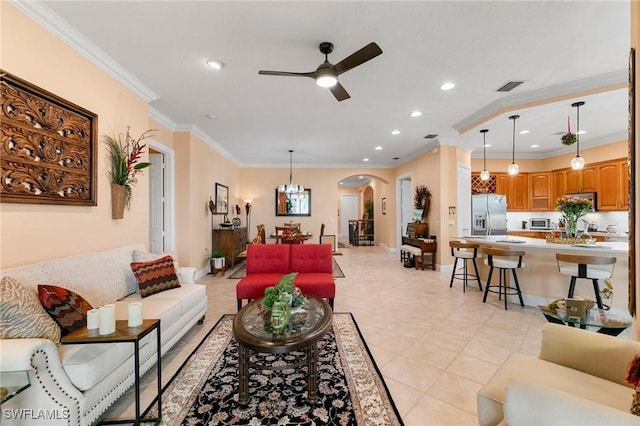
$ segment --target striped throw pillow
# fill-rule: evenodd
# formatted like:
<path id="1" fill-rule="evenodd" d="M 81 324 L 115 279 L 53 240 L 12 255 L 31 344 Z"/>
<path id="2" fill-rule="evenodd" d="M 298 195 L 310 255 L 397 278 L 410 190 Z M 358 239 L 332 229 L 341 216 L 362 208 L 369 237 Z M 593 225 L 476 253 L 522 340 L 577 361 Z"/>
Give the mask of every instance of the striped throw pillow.
<path id="1" fill-rule="evenodd" d="M 180 284 L 177 277 L 172 257 L 168 255 L 159 259 L 146 262 L 135 262 L 131 263 L 131 268 L 137 280 L 140 291 L 141 297 L 144 298 L 163 291 L 180 287 Z"/>
<path id="2" fill-rule="evenodd" d="M 40 302 L 47 312 L 60 327 L 63 335 L 70 333 L 86 325 L 87 323 L 87 311 L 93 308 L 83 297 L 71 290 L 65 288 L 52 285 L 38 285 L 38 297 Z"/>
<path id="3" fill-rule="evenodd" d="M 12 277 L 4 276 L 0 282 L 0 338 L 46 338 L 56 343 L 60 342 L 61 332 L 60 327 L 46 313 L 35 292 L 26 288 Z"/>

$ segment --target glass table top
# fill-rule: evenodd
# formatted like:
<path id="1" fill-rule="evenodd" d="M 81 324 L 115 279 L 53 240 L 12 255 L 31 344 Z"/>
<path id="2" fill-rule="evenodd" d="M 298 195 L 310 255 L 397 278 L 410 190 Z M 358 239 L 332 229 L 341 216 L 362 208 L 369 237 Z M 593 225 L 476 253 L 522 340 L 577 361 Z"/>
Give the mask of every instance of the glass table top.
<path id="1" fill-rule="evenodd" d="M 4 372 L 0 373 L 0 404 L 10 399 L 30 386 L 28 374 L 26 371 L 16 371 L 14 372 Z"/>
<path id="2" fill-rule="evenodd" d="M 582 326 L 590 326 L 604 328 L 626 328 L 631 326 L 631 318 L 628 312 L 618 309 L 613 308 L 609 310 L 599 309 L 592 309 L 582 318 L 568 316 L 566 310 L 562 309 L 552 309 L 545 305 L 539 305 L 538 308 L 543 314 L 564 322 L 576 324 Z"/>

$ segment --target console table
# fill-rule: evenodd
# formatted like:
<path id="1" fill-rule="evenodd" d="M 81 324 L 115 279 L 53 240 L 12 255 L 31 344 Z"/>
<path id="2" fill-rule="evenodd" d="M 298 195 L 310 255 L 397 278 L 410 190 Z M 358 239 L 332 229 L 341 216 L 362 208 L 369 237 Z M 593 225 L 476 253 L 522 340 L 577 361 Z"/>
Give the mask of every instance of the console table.
<path id="1" fill-rule="evenodd" d="M 213 234 L 212 238 L 213 242 L 213 250 L 221 250 L 224 252 L 227 263 L 232 267 L 240 260 L 240 254 L 246 250 L 247 240 L 247 227 L 241 227 L 239 228 L 222 228 L 213 230 Z"/>

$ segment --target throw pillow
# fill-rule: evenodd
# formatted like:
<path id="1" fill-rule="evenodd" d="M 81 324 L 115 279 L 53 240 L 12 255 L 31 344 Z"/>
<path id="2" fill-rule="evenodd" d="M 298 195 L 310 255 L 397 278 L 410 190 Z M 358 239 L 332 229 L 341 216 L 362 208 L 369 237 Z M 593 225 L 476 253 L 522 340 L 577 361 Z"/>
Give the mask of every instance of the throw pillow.
<path id="1" fill-rule="evenodd" d="M 175 269 L 175 273 L 178 279 L 181 284 L 180 269 L 176 250 L 169 251 L 159 254 L 138 250 L 133 250 L 133 262 L 147 262 L 159 259 L 166 256 L 170 256 L 172 257 Z"/>
<path id="2" fill-rule="evenodd" d="M 135 262 L 131 263 L 131 268 L 139 285 L 141 297 L 144 298 L 163 291 L 180 287 L 180 284 L 176 275 L 172 256 L 168 255 L 159 259 L 146 262 Z"/>
<path id="3" fill-rule="evenodd" d="M 0 338 L 46 338 L 57 344 L 60 340 L 61 334 L 59 326 L 47 314 L 40 303 L 35 292 L 26 288 L 12 277 L 4 276 L 0 282 Z"/>
<path id="4" fill-rule="evenodd" d="M 82 296 L 68 289 L 52 285 L 38 285 L 38 296 L 42 305 L 54 321 L 59 325 L 62 330 L 62 334 L 65 335 L 87 325 L 87 313 L 92 307 Z"/>

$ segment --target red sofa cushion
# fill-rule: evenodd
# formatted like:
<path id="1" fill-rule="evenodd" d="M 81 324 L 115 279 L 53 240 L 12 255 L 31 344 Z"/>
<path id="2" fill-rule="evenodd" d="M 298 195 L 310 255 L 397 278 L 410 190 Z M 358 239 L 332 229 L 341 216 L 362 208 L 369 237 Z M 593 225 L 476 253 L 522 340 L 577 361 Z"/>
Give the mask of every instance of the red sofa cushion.
<path id="1" fill-rule="evenodd" d="M 258 245 L 252 244 L 247 246 L 246 269 L 247 277 L 251 274 L 266 273 L 279 273 L 282 275 L 289 272 L 290 258 L 290 245 L 286 244 L 270 244 Z"/>
<path id="2" fill-rule="evenodd" d="M 331 273 L 305 272 L 307 273 L 301 273 L 297 275 L 294 281 L 294 285 L 298 287 L 304 293 L 314 294 L 319 297 L 332 299 L 335 298 L 335 282 Z"/>
<path id="3" fill-rule="evenodd" d="M 333 269 L 332 254 L 332 249 L 331 245 L 323 244 L 304 244 L 302 245 L 292 245 L 290 249 L 291 250 L 290 271 L 293 272 L 305 273 L 312 272 L 327 273 L 331 274 Z"/>
<path id="4" fill-rule="evenodd" d="M 256 299 L 264 296 L 264 291 L 267 287 L 276 285 L 284 275 L 278 272 L 268 272 L 266 273 L 262 273 L 248 274 L 237 283 L 236 288 L 237 299 Z"/>

